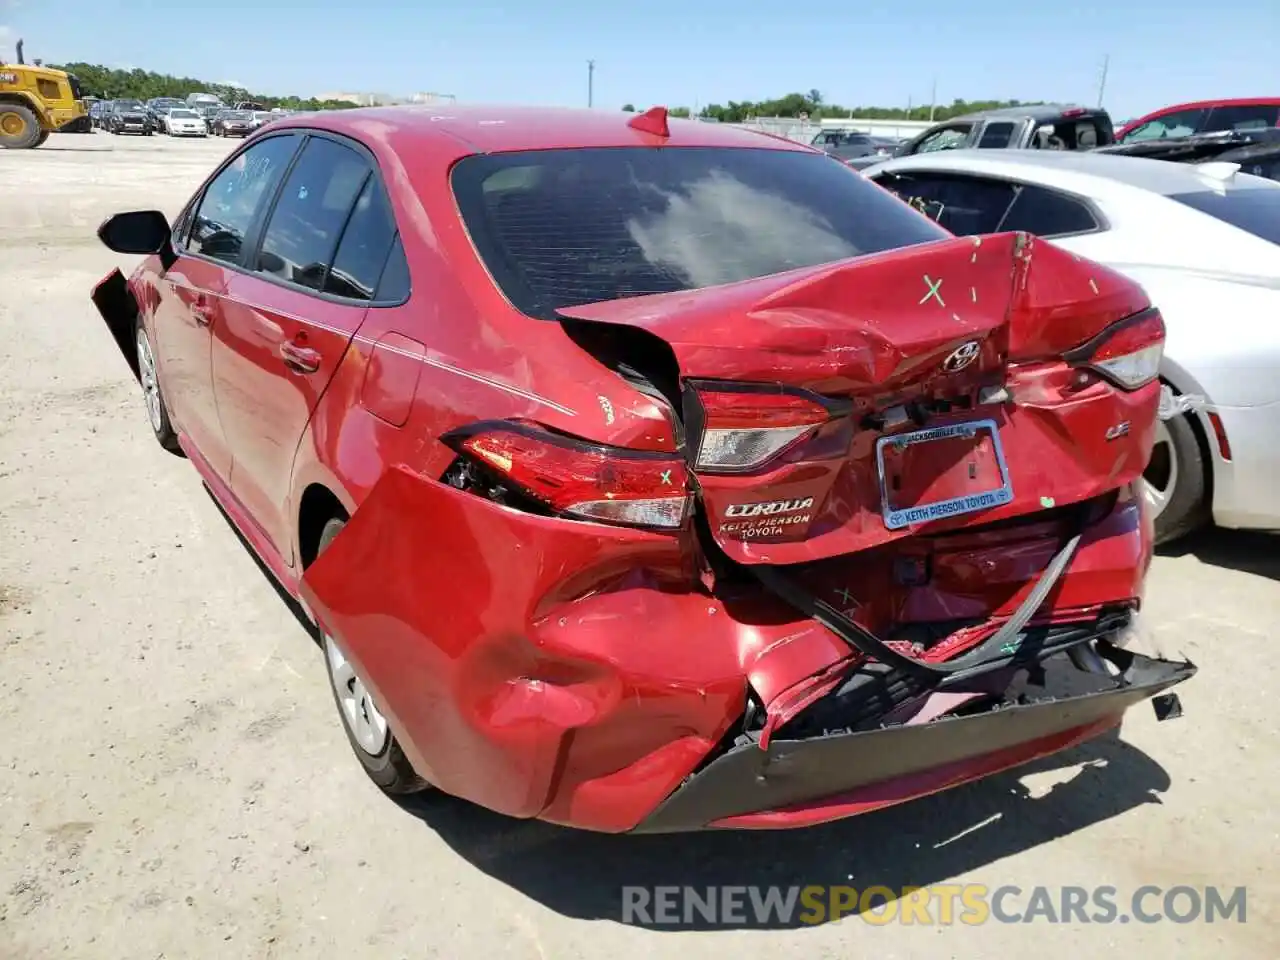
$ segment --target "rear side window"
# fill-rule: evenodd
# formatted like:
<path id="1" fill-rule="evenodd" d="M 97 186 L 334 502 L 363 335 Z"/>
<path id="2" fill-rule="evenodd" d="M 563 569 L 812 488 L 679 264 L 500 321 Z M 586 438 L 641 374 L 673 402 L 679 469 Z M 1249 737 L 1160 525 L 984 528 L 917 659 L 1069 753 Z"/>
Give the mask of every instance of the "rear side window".
<path id="1" fill-rule="evenodd" d="M 463 219 L 484 262 L 509 300 L 527 314 L 548 317 L 562 307 L 618 298 L 707 287 L 945 238 L 947 233 L 919 217 L 840 162 L 814 153 L 765 148 L 611 148 L 531 151 L 466 157 L 455 166 L 451 180 Z"/>
<path id="2" fill-rule="evenodd" d="M 259 141 L 241 153 L 215 177 L 206 190 L 194 219 L 188 243 L 191 252 L 236 265 L 240 264 L 245 239 L 262 203 L 271 197 L 296 148 L 296 136 L 280 136 Z"/>
<path id="3" fill-rule="evenodd" d="M 1098 229 L 1098 223 L 1089 209 L 1084 203 L 1054 191 L 1031 185 L 1026 185 L 1019 188 L 1013 203 L 999 227 L 1000 231 L 1018 230 L 1046 237 L 1092 231 Z"/>
<path id="4" fill-rule="evenodd" d="M 318 291 L 324 289 L 329 267 L 344 227 L 371 171 L 370 165 L 359 152 L 325 138 L 311 138 L 285 182 L 264 234 L 254 270 Z"/>
<path id="5" fill-rule="evenodd" d="M 399 303 L 408 299 L 411 291 L 410 279 L 406 257 L 399 236 L 397 236 L 389 254 L 377 288 L 376 300 L 386 303 Z"/>
<path id="6" fill-rule="evenodd" d="M 333 295 L 362 300 L 372 300 L 396 233 L 394 218 L 387 195 L 377 177 L 368 177 L 344 231 L 331 267 L 324 284 L 324 291 Z"/>
<path id="7" fill-rule="evenodd" d="M 1258 189 L 1233 190 L 1224 194 L 1211 191 L 1200 191 L 1189 193 L 1170 195 L 1171 199 L 1214 217 L 1271 243 L 1280 244 L 1280 189 Z"/>
<path id="8" fill-rule="evenodd" d="M 1280 119 L 1280 105 L 1258 105 L 1254 106 L 1225 106 L 1212 108 L 1204 129 L 1208 131 L 1231 130 L 1235 131 L 1275 127 Z"/>
<path id="9" fill-rule="evenodd" d="M 996 149 L 1009 147 L 1015 131 L 1015 123 L 1006 121 L 988 123 L 983 130 L 978 145 L 978 149 Z"/>

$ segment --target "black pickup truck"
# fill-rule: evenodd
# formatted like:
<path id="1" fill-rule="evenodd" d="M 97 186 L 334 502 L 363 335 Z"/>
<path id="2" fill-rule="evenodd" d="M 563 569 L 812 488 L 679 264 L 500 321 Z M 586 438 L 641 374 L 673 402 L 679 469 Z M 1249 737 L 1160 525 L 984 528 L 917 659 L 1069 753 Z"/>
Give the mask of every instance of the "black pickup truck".
<path id="1" fill-rule="evenodd" d="M 1115 143 L 1113 122 L 1105 109 L 1057 104 L 1039 104 L 996 109 L 959 116 L 936 124 L 899 146 L 894 153 L 895 157 L 942 150 L 963 149 L 1024 149 L 1087 150 Z M 850 167 L 860 168 L 879 162 L 885 157 L 869 156 L 846 160 Z"/>

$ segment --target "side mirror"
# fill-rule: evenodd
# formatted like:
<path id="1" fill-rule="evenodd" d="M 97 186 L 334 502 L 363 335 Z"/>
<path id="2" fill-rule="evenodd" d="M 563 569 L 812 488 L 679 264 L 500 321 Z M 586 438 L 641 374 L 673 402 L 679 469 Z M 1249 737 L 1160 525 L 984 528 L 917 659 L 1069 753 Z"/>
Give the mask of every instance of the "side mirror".
<path id="1" fill-rule="evenodd" d="M 101 224 L 97 232 L 98 237 L 108 249 L 121 254 L 159 254 L 167 269 L 175 259 L 171 241 L 171 229 L 165 216 L 158 210 L 124 212 L 111 216 Z"/>

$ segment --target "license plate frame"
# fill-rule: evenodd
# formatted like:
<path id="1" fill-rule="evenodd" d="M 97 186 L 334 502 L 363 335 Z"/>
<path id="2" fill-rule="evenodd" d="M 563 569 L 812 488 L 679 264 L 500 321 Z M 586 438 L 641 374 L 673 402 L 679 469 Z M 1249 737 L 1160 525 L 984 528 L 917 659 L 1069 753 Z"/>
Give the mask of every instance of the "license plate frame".
<path id="1" fill-rule="evenodd" d="M 999 433 L 999 427 L 994 419 L 986 418 L 877 438 L 875 453 L 883 522 L 888 530 L 898 530 L 911 526 L 964 515 L 1010 503 L 1015 497 Z M 935 440 L 963 437 L 976 437 L 983 432 L 989 433 L 1000 478 L 1000 485 L 994 489 L 896 509 L 891 506 L 886 475 L 884 452 L 887 447 L 902 448 Z"/>

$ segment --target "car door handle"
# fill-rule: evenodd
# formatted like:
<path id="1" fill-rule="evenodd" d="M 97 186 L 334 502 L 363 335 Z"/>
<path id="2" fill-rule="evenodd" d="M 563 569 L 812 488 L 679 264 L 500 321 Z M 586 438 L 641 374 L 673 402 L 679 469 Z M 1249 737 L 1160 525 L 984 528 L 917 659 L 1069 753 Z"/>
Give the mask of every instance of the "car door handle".
<path id="1" fill-rule="evenodd" d="M 286 342 L 280 345 L 280 354 L 286 366 L 295 372 L 306 373 L 313 373 L 319 370 L 321 363 L 321 355 L 317 350 L 291 342 Z"/>

